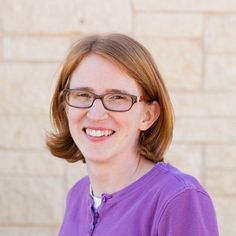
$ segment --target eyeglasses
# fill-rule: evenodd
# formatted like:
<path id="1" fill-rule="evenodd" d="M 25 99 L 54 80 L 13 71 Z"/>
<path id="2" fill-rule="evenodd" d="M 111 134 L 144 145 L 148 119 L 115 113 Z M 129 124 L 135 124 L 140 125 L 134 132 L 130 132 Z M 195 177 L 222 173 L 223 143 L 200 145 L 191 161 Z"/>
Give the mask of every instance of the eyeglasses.
<path id="1" fill-rule="evenodd" d="M 77 89 L 67 89 L 63 90 L 65 98 L 66 103 L 70 106 L 72 107 L 84 109 L 92 107 L 96 99 L 100 99 L 105 109 L 116 112 L 124 112 L 130 110 L 135 103 L 144 101 L 143 95 L 138 97 L 138 96 L 122 93 L 109 93 L 102 95 L 97 95 L 91 92 L 86 91 Z"/>

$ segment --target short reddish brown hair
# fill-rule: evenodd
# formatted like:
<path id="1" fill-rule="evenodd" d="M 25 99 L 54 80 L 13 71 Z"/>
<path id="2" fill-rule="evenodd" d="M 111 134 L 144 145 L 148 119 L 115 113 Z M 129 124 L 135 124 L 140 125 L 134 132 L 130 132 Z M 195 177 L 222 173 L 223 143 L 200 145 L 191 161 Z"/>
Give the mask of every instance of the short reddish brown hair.
<path id="1" fill-rule="evenodd" d="M 69 86 L 71 75 L 86 55 L 93 53 L 101 56 L 113 62 L 133 78 L 140 87 L 144 96 L 150 101 L 158 101 L 160 108 L 160 115 L 149 129 L 140 133 L 138 154 L 143 157 L 155 162 L 163 161 L 165 152 L 172 139 L 174 115 L 170 99 L 165 85 L 157 67 L 152 57 L 146 48 L 129 36 L 121 34 L 109 34 L 107 35 L 95 35 L 87 36 L 81 39 L 74 44 L 65 60 L 63 67 L 61 71 L 51 103 L 51 119 L 53 124 L 54 130 L 48 133 L 46 139 L 47 146 L 53 155 L 65 159 L 69 162 L 75 162 L 81 160 L 85 161 L 84 157 L 72 139 L 69 129 L 68 122 L 65 110 L 65 106 L 63 94 L 63 90 Z"/>

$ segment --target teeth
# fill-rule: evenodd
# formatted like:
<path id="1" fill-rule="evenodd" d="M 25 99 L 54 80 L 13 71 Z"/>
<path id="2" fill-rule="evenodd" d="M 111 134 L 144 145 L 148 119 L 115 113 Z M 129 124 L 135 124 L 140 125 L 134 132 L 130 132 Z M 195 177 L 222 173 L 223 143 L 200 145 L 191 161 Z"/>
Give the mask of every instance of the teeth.
<path id="1" fill-rule="evenodd" d="M 85 129 L 86 134 L 90 136 L 96 137 L 109 136 L 114 132 L 111 130 L 97 130 L 89 129 Z"/>

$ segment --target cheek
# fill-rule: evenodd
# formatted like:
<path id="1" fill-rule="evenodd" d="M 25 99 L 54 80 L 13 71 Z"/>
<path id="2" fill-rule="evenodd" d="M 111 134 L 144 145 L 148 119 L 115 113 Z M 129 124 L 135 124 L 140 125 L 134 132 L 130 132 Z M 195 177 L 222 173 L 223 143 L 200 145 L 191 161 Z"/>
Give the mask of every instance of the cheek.
<path id="1" fill-rule="evenodd" d="M 119 122 L 121 124 L 125 131 L 125 137 L 135 136 L 139 134 L 139 126 L 140 122 L 139 115 L 135 114 L 131 114 L 133 115 L 124 116 L 124 115 L 120 117 Z"/>
<path id="2" fill-rule="evenodd" d="M 70 128 L 76 126 L 78 126 L 80 123 L 80 121 L 82 117 L 83 116 L 79 110 L 72 109 L 68 109 L 67 112 L 67 117 L 69 125 Z"/>

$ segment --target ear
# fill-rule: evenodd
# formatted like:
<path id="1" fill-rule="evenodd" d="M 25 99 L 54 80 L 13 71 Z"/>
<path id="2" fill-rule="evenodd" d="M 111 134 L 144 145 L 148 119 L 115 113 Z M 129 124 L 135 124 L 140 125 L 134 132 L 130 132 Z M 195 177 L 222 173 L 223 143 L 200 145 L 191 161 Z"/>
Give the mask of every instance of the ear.
<path id="1" fill-rule="evenodd" d="M 153 123 L 157 120 L 160 114 L 160 106 L 158 102 L 156 101 L 155 101 L 150 104 L 146 104 L 144 105 L 144 109 L 142 118 L 140 122 L 140 130 L 144 131 L 151 127 Z"/>

